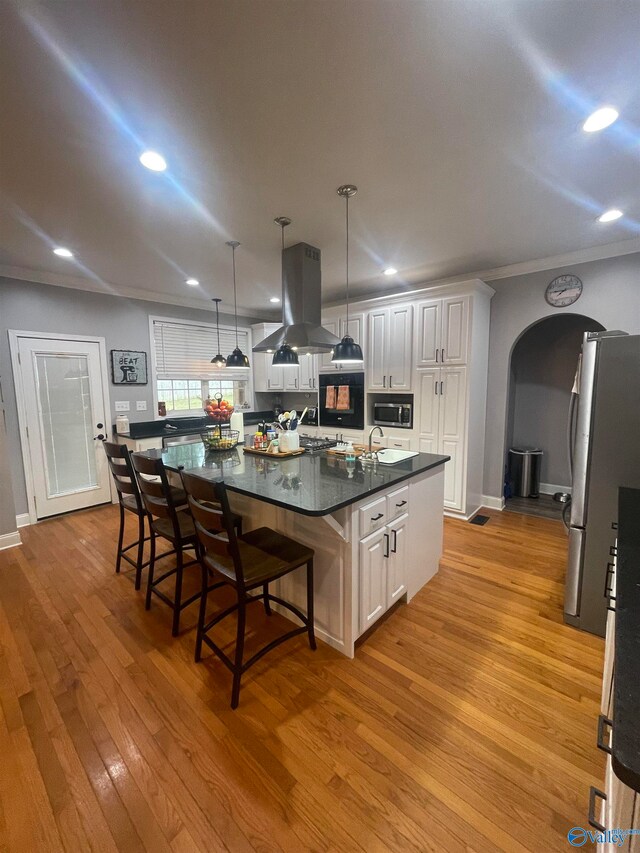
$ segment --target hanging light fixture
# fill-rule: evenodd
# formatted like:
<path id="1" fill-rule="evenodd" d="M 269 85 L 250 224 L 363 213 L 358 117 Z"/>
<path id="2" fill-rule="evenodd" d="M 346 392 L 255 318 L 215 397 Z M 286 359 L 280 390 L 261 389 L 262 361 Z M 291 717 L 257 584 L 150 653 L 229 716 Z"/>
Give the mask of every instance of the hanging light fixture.
<path id="1" fill-rule="evenodd" d="M 239 347 L 238 338 L 237 292 L 236 283 L 236 273 L 235 252 L 240 243 L 237 241 L 229 241 L 225 244 L 231 247 L 232 251 L 233 278 L 234 300 L 235 327 L 236 339 L 236 347 L 226 360 L 226 369 L 245 369 L 250 367 L 249 358 L 244 355 Z"/>
<path id="2" fill-rule="evenodd" d="M 219 298 L 212 298 L 216 306 L 216 320 L 218 349 L 218 353 L 215 357 L 211 359 L 211 363 L 217 368 L 222 369 L 227 366 L 227 359 L 221 354 L 220 341 L 219 318 L 219 304 L 222 300 Z"/>
<path id="3" fill-rule="evenodd" d="M 331 361 L 335 363 L 350 364 L 362 363 L 364 359 L 361 347 L 353 339 L 349 334 L 349 198 L 357 193 L 357 187 L 353 185 L 342 185 L 337 190 L 338 195 L 345 199 L 346 207 L 346 321 L 345 334 L 340 342 L 334 348 Z"/>
<path id="4" fill-rule="evenodd" d="M 272 365 L 276 366 L 299 367 L 299 362 L 297 352 L 291 348 L 285 340 L 277 351 L 273 354 Z M 284 295 L 284 229 L 291 224 L 291 220 L 287 217 L 278 217 L 274 220 L 281 228 L 281 276 L 283 288 L 283 297 Z"/>

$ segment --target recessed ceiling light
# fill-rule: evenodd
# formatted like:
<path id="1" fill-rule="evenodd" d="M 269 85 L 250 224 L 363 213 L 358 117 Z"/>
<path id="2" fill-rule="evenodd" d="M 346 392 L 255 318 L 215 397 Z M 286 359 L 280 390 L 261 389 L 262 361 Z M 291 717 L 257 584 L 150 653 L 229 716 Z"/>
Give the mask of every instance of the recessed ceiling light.
<path id="1" fill-rule="evenodd" d="M 614 107 L 608 106 L 600 108 L 591 114 L 586 120 L 583 125 L 583 130 L 590 133 L 602 130 L 614 123 L 620 115 Z"/>
<path id="2" fill-rule="evenodd" d="M 617 209 L 610 209 L 602 214 L 598 219 L 599 222 L 604 223 L 615 221 L 623 216 L 623 212 Z"/>
<path id="3" fill-rule="evenodd" d="M 391 276 L 396 275 L 398 271 L 396 268 L 392 267 L 387 267 L 383 272 L 385 276 Z"/>
<path id="4" fill-rule="evenodd" d="M 280 303 L 280 301 L 281 301 L 279 297 L 271 297 L 269 301 L 272 303 Z"/>
<path id="5" fill-rule="evenodd" d="M 162 155 L 154 151 L 149 150 L 142 153 L 139 158 L 140 163 L 150 170 L 158 172 L 164 172 L 167 168 L 167 163 Z"/>
<path id="6" fill-rule="evenodd" d="M 200 281 L 194 278 L 189 278 L 184 282 L 188 285 L 193 286 L 198 286 Z"/>
<path id="7" fill-rule="evenodd" d="M 64 247 L 56 247 L 53 251 L 54 254 L 60 257 L 67 258 L 73 258 L 73 253 L 68 249 Z"/>

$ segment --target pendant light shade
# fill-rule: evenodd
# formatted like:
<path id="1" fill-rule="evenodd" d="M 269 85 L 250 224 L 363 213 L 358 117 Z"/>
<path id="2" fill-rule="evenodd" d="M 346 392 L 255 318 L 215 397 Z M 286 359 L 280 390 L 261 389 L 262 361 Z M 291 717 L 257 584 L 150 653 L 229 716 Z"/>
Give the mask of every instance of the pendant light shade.
<path id="1" fill-rule="evenodd" d="M 225 368 L 227 364 L 227 360 L 220 352 L 220 342 L 219 319 L 219 304 L 221 300 L 220 298 L 215 298 L 212 300 L 216 306 L 216 319 L 218 351 L 217 355 L 211 359 L 211 362 L 216 368 L 221 369 Z"/>
<path id="2" fill-rule="evenodd" d="M 349 334 L 349 198 L 357 193 L 357 187 L 353 185 L 342 185 L 337 190 L 338 195 L 345 199 L 346 218 L 345 222 L 346 228 L 346 321 L 345 334 L 341 341 L 335 347 L 332 354 L 332 363 L 355 364 L 362 363 L 364 359 L 361 347 L 354 340 Z"/>
<path id="3" fill-rule="evenodd" d="M 237 241 L 229 241 L 225 244 L 230 246 L 232 250 L 233 280 L 236 341 L 236 347 L 226 360 L 226 369 L 245 369 L 250 367 L 249 358 L 244 355 L 239 347 L 238 338 L 237 292 L 236 285 L 236 275 L 235 252 L 240 243 Z"/>
<path id="4" fill-rule="evenodd" d="M 299 361 L 297 353 L 285 342 L 274 354 L 271 365 L 278 366 L 299 367 Z"/>

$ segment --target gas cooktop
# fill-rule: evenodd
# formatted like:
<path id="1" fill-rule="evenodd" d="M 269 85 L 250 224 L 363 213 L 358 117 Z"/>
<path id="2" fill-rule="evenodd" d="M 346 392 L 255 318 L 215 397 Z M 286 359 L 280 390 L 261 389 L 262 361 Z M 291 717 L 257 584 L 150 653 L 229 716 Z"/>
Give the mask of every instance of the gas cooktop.
<path id="1" fill-rule="evenodd" d="M 335 440 L 326 438 L 317 438 L 305 436 L 300 436 L 300 447 L 305 449 L 307 452 L 312 453 L 317 452 L 335 447 L 339 443 Z"/>

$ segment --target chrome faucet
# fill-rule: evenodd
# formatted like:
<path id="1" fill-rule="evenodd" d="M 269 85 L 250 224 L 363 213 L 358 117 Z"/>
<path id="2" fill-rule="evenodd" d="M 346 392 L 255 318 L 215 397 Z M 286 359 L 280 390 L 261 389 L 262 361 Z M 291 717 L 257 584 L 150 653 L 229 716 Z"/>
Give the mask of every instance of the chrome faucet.
<path id="1" fill-rule="evenodd" d="M 380 438 L 385 436 L 381 427 L 376 425 L 372 427 L 369 434 L 368 445 L 368 454 L 369 458 L 373 458 L 372 445 L 372 437 L 375 430 L 378 430 L 380 434 Z"/>

